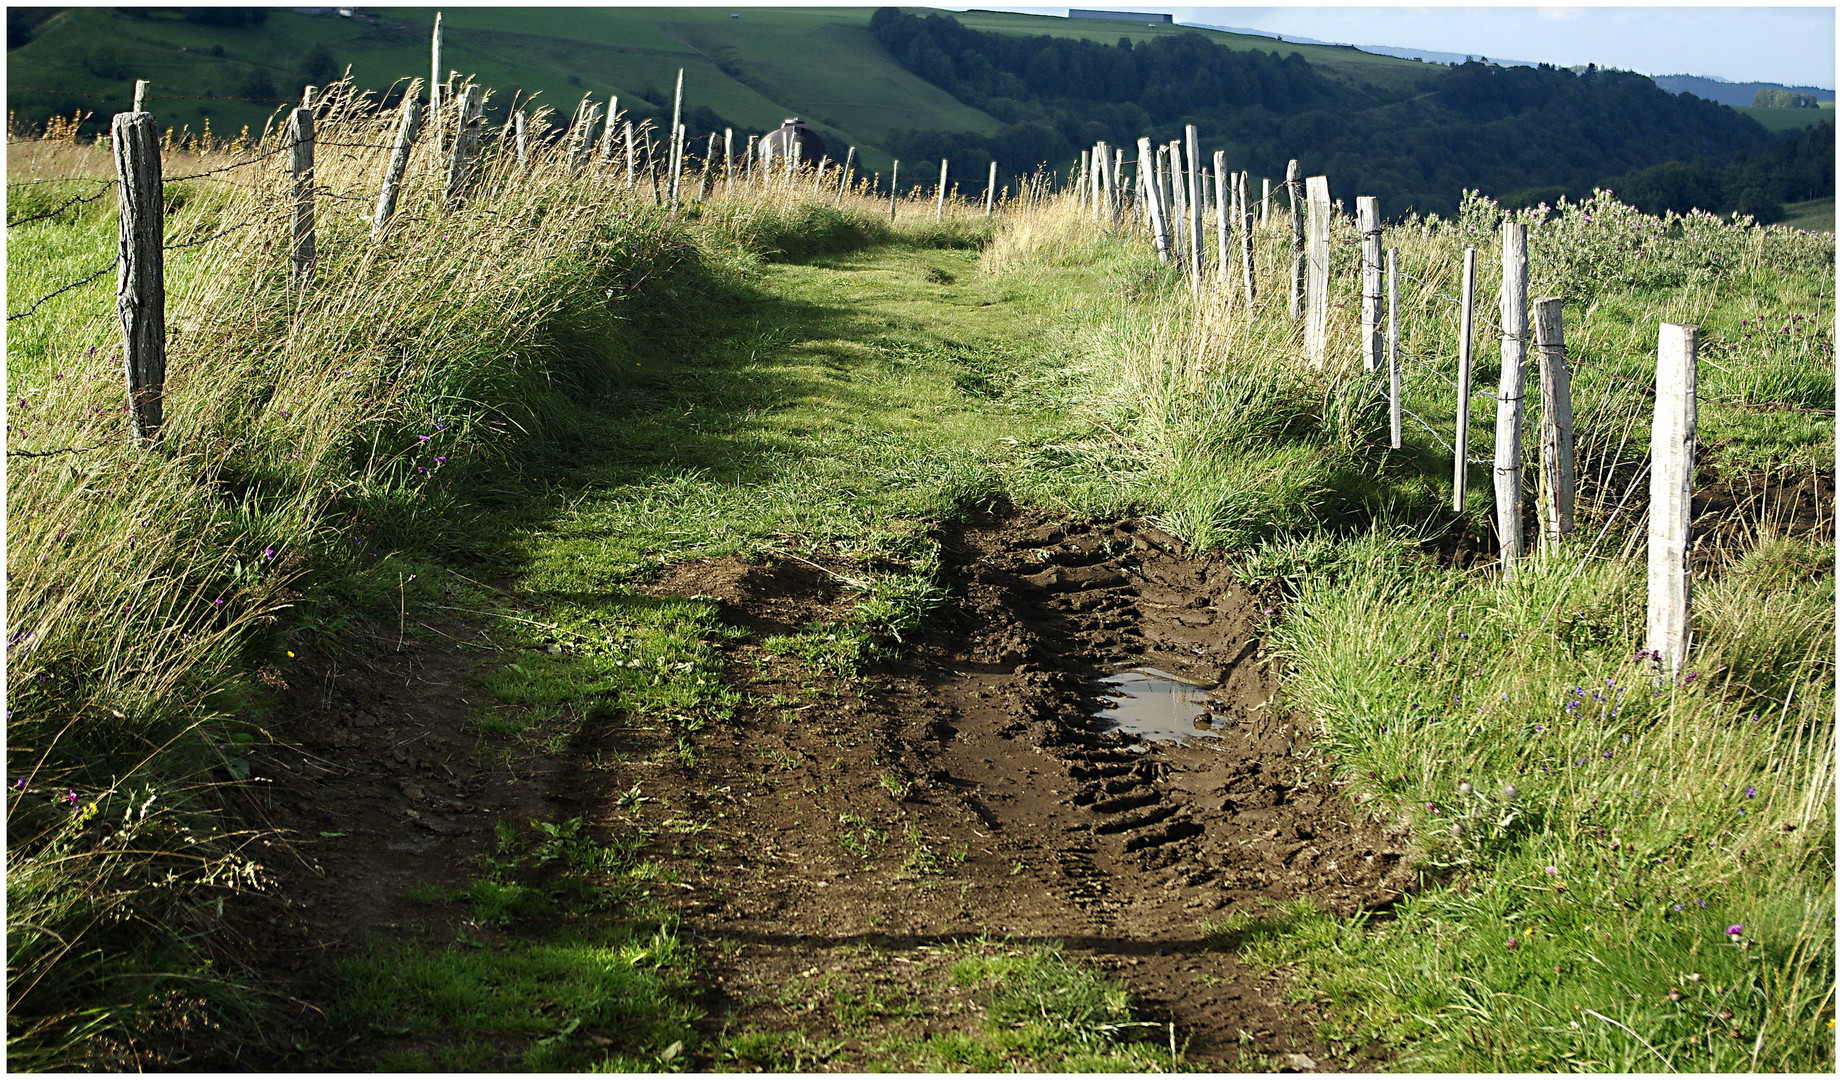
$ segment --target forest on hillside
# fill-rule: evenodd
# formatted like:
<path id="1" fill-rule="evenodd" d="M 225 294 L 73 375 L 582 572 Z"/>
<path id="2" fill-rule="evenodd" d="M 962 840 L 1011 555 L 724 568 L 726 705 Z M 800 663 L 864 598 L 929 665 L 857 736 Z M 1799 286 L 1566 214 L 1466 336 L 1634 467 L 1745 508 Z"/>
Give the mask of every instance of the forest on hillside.
<path id="1" fill-rule="evenodd" d="M 1820 169 L 1827 187 L 1813 193 L 1803 173 L 1817 173 L 1822 136 L 1803 136 L 1782 147 L 1752 119 L 1690 94 L 1668 94 L 1642 75 L 1594 68 L 1504 67 L 1475 62 L 1430 72 L 1418 87 L 1396 92 L 1332 82 L 1296 54 L 1233 50 L 1195 33 L 1140 44 L 981 33 L 944 14 L 919 16 L 884 7 L 870 19 L 873 35 L 902 66 L 1009 125 L 997 135 L 911 129 L 891 132 L 887 144 L 900 158 L 949 159 L 970 183 L 994 157 L 1007 172 L 1043 162 L 1058 166 L 1098 140 L 1131 149 L 1140 135 L 1169 141 L 1191 122 L 1208 143 L 1230 146 L 1233 163 L 1260 176 L 1282 177 L 1287 159 L 1297 157 L 1306 172 L 1328 174 L 1337 197 L 1375 193 L 1390 218 L 1409 211 L 1450 213 L 1464 188 L 1482 188 L 1514 206 L 1564 194 L 1579 197 L 1624 176 L 1643 191 L 1645 209 L 1743 210 L 1768 221 L 1782 214 L 1780 202 L 1832 193 L 1832 169 Z M 1780 165 L 1797 175 L 1786 182 L 1766 174 Z"/>

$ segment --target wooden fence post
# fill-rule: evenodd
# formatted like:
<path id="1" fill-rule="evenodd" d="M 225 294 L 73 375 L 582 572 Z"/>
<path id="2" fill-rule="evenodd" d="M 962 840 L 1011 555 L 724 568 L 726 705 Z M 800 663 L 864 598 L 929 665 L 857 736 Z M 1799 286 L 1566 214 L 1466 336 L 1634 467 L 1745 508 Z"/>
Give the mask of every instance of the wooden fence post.
<path id="1" fill-rule="evenodd" d="M 634 126 L 630 120 L 623 124 L 623 137 L 625 145 L 626 173 L 626 186 L 629 191 L 633 191 L 637 183 L 637 149 Z"/>
<path id="2" fill-rule="evenodd" d="M 149 85 L 148 81 L 136 79 L 132 108 L 131 112 L 138 113 L 144 111 L 146 95 Z"/>
<path id="3" fill-rule="evenodd" d="M 373 236 L 379 235 L 393 215 L 402 179 L 411 153 L 417 125 L 420 102 L 415 98 L 407 96 L 403 102 L 396 140 L 387 167 L 375 212 L 372 227 Z M 521 122 L 516 124 L 519 140 L 521 165 L 523 158 L 523 126 Z M 515 121 L 522 121 L 523 112 L 515 114 Z"/>
<path id="4" fill-rule="evenodd" d="M 1542 416 L 1540 431 L 1540 478 L 1538 500 L 1542 522 L 1542 553 L 1546 555 L 1557 552 L 1560 540 L 1573 532 L 1575 502 L 1574 457 L 1575 436 L 1570 385 L 1570 372 L 1565 349 L 1561 298 L 1545 298 L 1534 301 L 1534 324 L 1540 373 Z"/>
<path id="5" fill-rule="evenodd" d="M 618 95 L 611 95 L 607 106 L 606 119 L 603 129 L 599 153 L 599 159 L 604 165 L 613 161 L 616 130 L 615 122 L 618 115 Z"/>
<path id="6" fill-rule="evenodd" d="M 1499 385 L 1496 440 L 1493 474 L 1500 556 L 1506 579 L 1514 576 L 1517 561 L 1523 555 L 1521 470 L 1521 437 L 1527 344 L 1527 267 L 1526 224 L 1505 223 L 1503 227 L 1503 271 L 1500 318 L 1502 368 Z"/>
<path id="7" fill-rule="evenodd" d="M 153 114 L 138 110 L 114 115 L 112 122 L 112 147 L 119 184 L 118 281 L 116 304 L 123 332 L 125 370 L 132 436 L 145 442 L 156 437 L 163 418 L 163 388 L 165 367 L 164 213 L 159 134 Z"/>
<path id="8" fill-rule="evenodd" d="M 445 149 L 443 127 L 439 119 L 443 106 L 441 95 L 446 80 L 442 69 L 442 46 L 441 11 L 436 11 L 431 40 L 431 78 L 429 84 L 429 110 L 433 148 L 438 155 Z"/>
<path id="9" fill-rule="evenodd" d="M 1386 351 L 1390 388 L 1390 419 L 1391 449 L 1398 450 L 1402 448 L 1402 380 L 1399 359 L 1398 294 L 1398 249 L 1389 249 L 1386 255 L 1387 311 Z"/>
<path id="10" fill-rule="evenodd" d="M 1239 230 L 1245 300 L 1250 316 L 1253 312 L 1256 296 L 1251 228 L 1252 220 L 1248 199 L 1248 173 L 1244 170 L 1239 173 L 1236 189 L 1237 213 L 1237 226 Z"/>
<path id="11" fill-rule="evenodd" d="M 1361 248 L 1361 343 L 1364 372 L 1378 371 L 1382 342 L 1381 320 L 1383 261 L 1377 197 L 1360 195 L 1355 202 Z"/>
<path id="12" fill-rule="evenodd" d="M 444 202 L 451 207 L 458 205 L 464 188 L 470 176 L 473 160 L 478 147 L 482 119 L 483 87 L 470 83 L 462 89 L 457 105 L 457 130 L 450 157 L 448 173 L 444 187 Z"/>
<path id="13" fill-rule="evenodd" d="M 989 164 L 987 190 L 986 194 L 984 215 L 988 217 L 992 216 L 996 186 L 997 163 L 995 157 Z"/>
<path id="14" fill-rule="evenodd" d="M 528 118 L 525 110 L 517 110 L 512 116 L 513 135 L 517 161 L 521 170 L 529 168 Z"/>
<path id="15" fill-rule="evenodd" d="M 698 199 L 700 203 L 708 200 L 711 193 L 713 184 L 712 167 L 716 134 L 713 130 L 707 135 L 706 148 L 700 168 L 698 189 Z"/>
<path id="16" fill-rule="evenodd" d="M 1167 207 L 1170 211 L 1168 224 L 1173 234 L 1174 255 L 1188 268 L 1188 245 L 1192 239 L 1188 234 L 1188 214 L 1185 197 L 1181 140 L 1173 140 L 1167 147 L 1165 158 L 1169 185 Z"/>
<path id="17" fill-rule="evenodd" d="M 677 74 L 671 127 L 668 133 L 672 142 L 668 153 L 669 165 L 669 201 L 671 209 L 675 212 L 679 204 L 679 175 L 681 168 L 681 139 L 680 135 L 684 76 L 684 68 L 679 68 Z"/>
<path id="18" fill-rule="evenodd" d="M 897 183 L 897 179 L 899 172 L 899 159 L 893 159 L 892 164 L 890 202 L 889 212 L 891 224 L 895 221 L 896 215 Z"/>
<path id="19" fill-rule="evenodd" d="M 1188 199 L 1187 213 L 1188 230 L 1191 236 L 1190 255 L 1190 268 L 1193 292 L 1200 294 L 1201 284 L 1201 250 L 1200 243 L 1202 216 L 1202 198 L 1197 131 L 1195 125 L 1186 123 L 1185 130 L 1186 158 L 1188 167 L 1186 192 Z"/>
<path id="20" fill-rule="evenodd" d="M 1666 323 L 1660 326 L 1655 406 L 1652 430 L 1651 499 L 1648 533 L 1648 588 L 1646 644 L 1664 673 L 1679 674 L 1691 644 L 1691 583 L 1688 559 L 1696 439 L 1698 326 Z"/>
<path id="21" fill-rule="evenodd" d="M 948 167 L 948 159 L 943 158 L 941 162 L 940 177 L 937 185 L 936 216 L 937 224 L 943 220 L 945 189 Z"/>
<path id="22" fill-rule="evenodd" d="M 842 206 L 842 199 L 849 187 L 851 170 L 854 159 L 854 145 L 847 147 L 847 157 L 841 171 L 839 186 L 836 201 L 837 206 Z"/>
<path id="23" fill-rule="evenodd" d="M 579 172 L 588 162 L 593 151 L 597 128 L 600 121 L 600 104 L 586 102 L 579 109 L 578 138 L 571 154 L 569 169 L 571 173 Z"/>
<path id="24" fill-rule="evenodd" d="M 1139 186 L 1144 200 L 1157 253 L 1161 264 L 1169 264 L 1171 257 L 1171 245 L 1159 203 L 1159 189 L 1156 156 L 1147 137 L 1141 137 L 1139 141 Z"/>
<path id="25" fill-rule="evenodd" d="M 1454 446 L 1454 511 L 1462 514 L 1465 510 L 1468 473 L 1468 444 L 1472 379 L 1472 355 L 1476 269 L 1476 248 L 1467 248 L 1464 256 L 1459 334 L 1459 364 L 1457 394 L 1457 411 Z"/>
<path id="26" fill-rule="evenodd" d="M 302 290 L 312 285 L 315 258 L 315 212 L 313 186 L 314 158 L 314 126 L 312 109 L 296 108 L 291 114 L 288 127 L 293 210 L 291 261 L 291 277 L 294 284 Z"/>
<path id="27" fill-rule="evenodd" d="M 1269 224 L 1269 212 L 1271 201 L 1271 183 L 1270 178 L 1262 177 L 1262 194 L 1258 222 L 1258 227 L 1263 231 L 1267 229 Z"/>
<path id="28" fill-rule="evenodd" d="M 1218 150 L 1213 153 L 1212 162 L 1214 177 L 1218 242 L 1217 246 L 1219 287 L 1224 296 L 1229 292 L 1229 231 L 1228 198 L 1225 174 L 1225 151 Z"/>
<path id="29" fill-rule="evenodd" d="M 1289 311 L 1292 322 L 1298 323 L 1302 316 L 1306 270 L 1305 200 L 1301 193 L 1299 164 L 1295 158 L 1288 161 L 1285 183 L 1288 195 L 1292 234 L 1290 250 L 1290 296 Z"/>
<path id="30" fill-rule="evenodd" d="M 1306 186 L 1309 217 L 1309 240 L 1306 251 L 1305 284 L 1305 348 L 1307 357 L 1315 366 L 1322 367 L 1327 360 L 1328 346 L 1327 332 L 1329 277 L 1329 253 L 1331 205 L 1327 176 L 1316 176 L 1306 179 Z"/>

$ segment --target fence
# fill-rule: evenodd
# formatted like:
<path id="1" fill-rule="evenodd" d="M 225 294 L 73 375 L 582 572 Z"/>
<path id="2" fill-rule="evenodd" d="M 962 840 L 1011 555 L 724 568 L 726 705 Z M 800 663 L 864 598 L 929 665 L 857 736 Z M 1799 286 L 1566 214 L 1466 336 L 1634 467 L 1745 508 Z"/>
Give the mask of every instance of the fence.
<path id="1" fill-rule="evenodd" d="M 847 193 L 880 194 L 881 175 L 854 176 L 855 146 L 842 162 L 801 163 L 797 140 L 776 150 L 750 136 L 738 159 L 732 129 L 724 130 L 720 160 L 712 131 L 695 166 L 689 161 L 681 69 L 662 151 L 650 120 L 635 124 L 610 96 L 606 112 L 585 94 L 561 133 L 533 141 L 529 132 L 548 112 L 513 109 L 495 141 L 483 129 L 484 88 L 450 74 L 428 85 L 408 80 L 393 137 L 372 142 L 337 142 L 316 138 L 316 119 L 362 107 L 350 82 L 307 88 L 300 105 L 278 113 L 250 145 L 234 142 L 236 160 L 186 175 L 163 176 L 160 151 L 174 147 L 170 130 L 162 141 L 153 115 L 141 108 L 115 115 L 110 132 L 117 175 L 46 210 L 8 221 L 9 229 L 51 219 L 116 192 L 120 215 L 119 257 L 7 314 L 8 322 L 29 318 L 55 297 L 89 286 L 115 267 L 132 437 L 151 444 L 160 434 L 165 368 L 164 258 L 167 251 L 206 244 L 272 218 L 287 225 L 290 288 L 305 294 L 315 287 L 317 205 L 325 199 L 371 204 L 370 239 L 386 244 L 403 179 L 420 143 L 444 175 L 442 207 L 462 205 L 483 155 L 522 169 L 546 167 L 595 172 L 628 196 L 650 190 L 656 204 L 673 212 L 711 198 L 719 181 L 724 196 L 831 192 L 839 205 Z M 1531 326 L 1539 369 L 1537 533 L 1541 552 L 1552 554 L 1575 529 L 1576 453 L 1571 369 L 1558 299 L 1529 301 L 1526 227 L 1513 223 L 1503 226 L 1499 322 L 1477 315 L 1477 250 L 1466 249 L 1459 297 L 1399 264 L 1399 249 L 1384 250 L 1381 208 L 1372 196 L 1355 199 L 1362 372 L 1388 400 L 1390 449 L 1404 450 L 1403 422 L 1414 421 L 1452 456 L 1454 510 L 1465 510 L 1470 466 L 1489 464 L 1503 573 L 1512 578 L 1524 554 L 1523 403 Z M 1285 301 L 1289 320 L 1301 327 L 1304 355 L 1321 367 L 1328 363 L 1333 241 L 1344 218 L 1324 176 L 1302 177 L 1294 160 L 1277 190 L 1288 200 L 1289 215 L 1271 214 L 1274 186 L 1264 177 L 1258 213 L 1249 203 L 1250 174 L 1228 171 L 1224 150 L 1205 163 L 1194 125 L 1160 147 L 1140 137 L 1135 171 L 1128 171 L 1125 150 L 1097 143 L 1074 164 L 1066 184 L 1044 169 L 1014 180 L 1017 203 L 1028 207 L 1057 194 L 1069 195 L 1097 224 L 1144 235 L 1162 262 L 1181 264 L 1192 291 L 1248 311 L 1280 301 L 1256 292 L 1255 235 L 1283 230 L 1290 288 Z M 1663 324 L 1657 379 L 1640 387 L 1655 398 L 1652 452 L 1587 553 L 1617 519 L 1645 474 L 1652 479 L 1650 649 L 1673 671 L 1688 649 L 1687 511 L 1695 443 L 1696 328 Z M 206 236 L 167 243 L 163 205 L 165 186 L 181 182 L 227 183 L 287 152 L 290 193 L 285 206 L 256 206 L 244 219 Z M 1474 387 L 1473 327 L 1480 318 L 1499 338 L 1501 370 L 1496 398 L 1494 455 L 1488 459 L 1469 457 Z M 360 152 L 386 162 L 376 191 L 332 191 L 316 183 L 316 153 Z M 1403 320 L 1452 313 L 1456 375 L 1439 360 L 1401 347 Z M 1452 441 L 1407 401 L 1408 367 L 1452 387 Z M 963 205 L 942 158 L 932 196 L 935 221 Z M 1406 313 L 1399 300 L 1402 279 L 1421 287 L 1419 310 Z M 987 176 L 983 213 L 994 214 L 999 176 L 995 160 Z M 891 163 L 889 217 L 896 218 L 900 161 Z M 441 75 L 439 17 L 431 43 L 433 74 Z M 1205 257 L 1205 221 L 1216 229 L 1214 259 Z M 8 453 L 43 457 L 92 447 Z M 144 104 L 148 84 L 136 84 L 136 105 Z"/>

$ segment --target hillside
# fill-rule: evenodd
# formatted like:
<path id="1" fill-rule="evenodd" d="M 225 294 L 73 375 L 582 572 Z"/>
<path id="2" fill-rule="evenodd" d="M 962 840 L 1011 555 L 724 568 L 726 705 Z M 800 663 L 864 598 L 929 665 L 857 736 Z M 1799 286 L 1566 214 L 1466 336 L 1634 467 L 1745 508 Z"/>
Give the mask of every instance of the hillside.
<path id="1" fill-rule="evenodd" d="M 1720 79 L 1688 75 L 1652 75 L 1652 81 L 1670 93 L 1687 92 L 1718 103 L 1736 107 L 1750 107 L 1758 90 L 1785 90 L 1795 93 L 1810 95 L 1833 104 L 1835 97 L 1835 90 L 1811 86 L 1788 86 L 1776 83 L 1754 82 L 1735 83 Z"/>
<path id="2" fill-rule="evenodd" d="M 488 119 L 501 121 L 515 100 L 571 110 L 583 96 L 616 97 L 634 119 L 665 119 L 677 70 L 686 71 L 686 123 L 695 136 L 733 126 L 741 139 L 793 115 L 805 117 L 837 151 L 854 144 L 865 169 L 886 173 L 892 159 L 952 162 L 953 179 L 967 189 L 982 187 L 990 160 L 1009 178 L 1045 163 L 1060 167 L 1098 138 L 1129 147 L 1140 133 L 1173 139 L 1191 122 L 1257 178 L 1282 176 L 1287 159 L 1340 178 L 1337 198 L 1374 192 L 1390 216 L 1412 210 L 1450 212 L 1461 189 L 1480 188 L 1504 196 L 1557 189 L 1582 194 L 1614 177 L 1673 161 L 1723 162 L 1770 145 L 1774 115 L 1760 125 L 1732 110 L 1662 92 L 1640 76 L 1470 64 L 1453 68 L 1333 46 L 1169 25 L 983 12 L 905 20 L 956 40 L 946 67 L 927 50 L 871 29 L 871 8 L 474 8 L 444 11 L 444 64 L 492 88 Z M 127 107 L 136 78 L 150 80 L 151 105 L 165 125 L 225 136 L 260 127 L 306 83 L 324 83 L 348 68 L 360 86 L 380 87 L 427 74 L 430 8 L 360 8 L 353 18 L 278 9 L 73 9 L 9 11 L 8 97 L 14 121 L 33 127 L 53 115 L 90 114 L 85 129 L 101 131 L 109 114 Z M 1046 42 L 1057 42 L 1058 56 L 1112 64 L 1129 50 L 1164 63 L 1155 82 L 1034 83 L 1026 67 Z M 968 46 L 983 57 L 1008 51 L 1016 87 L 956 69 Z M 1187 72 L 1214 72 L 1199 84 Z"/>

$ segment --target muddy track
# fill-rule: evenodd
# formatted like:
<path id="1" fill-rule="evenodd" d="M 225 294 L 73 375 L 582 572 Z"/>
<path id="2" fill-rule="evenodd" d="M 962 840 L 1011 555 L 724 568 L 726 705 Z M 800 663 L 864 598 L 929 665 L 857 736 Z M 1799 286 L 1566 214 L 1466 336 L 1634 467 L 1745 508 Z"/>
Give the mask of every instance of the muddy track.
<path id="1" fill-rule="evenodd" d="M 1282 1001 L 1282 979 L 1204 947 L 1200 925 L 1229 911 L 1309 896 L 1336 912 L 1388 905 L 1410 882 L 1401 834 L 1365 820 L 1337 796 L 1325 762 L 1273 701 L 1277 681 L 1260 642 L 1261 607 L 1218 563 L 1188 558 L 1172 538 L 1142 525 L 1082 526 L 1025 517 L 950 530 L 940 536 L 951 601 L 919 641 L 834 699 L 752 709 L 704 744 L 695 784 L 660 792 L 712 822 L 685 929 L 722 947 L 712 1030 L 788 1025 L 776 991 L 830 962 L 847 971 L 853 948 L 902 951 L 978 934 L 1053 941 L 1124 976 L 1149 1016 L 1176 1021 L 1193 1063 L 1225 1067 L 1302 1052 L 1320 1061 L 1331 1055 L 1314 1034 L 1315 1011 Z M 810 559 L 759 566 L 728 559 L 680 565 L 654 589 L 720 597 L 726 618 L 764 635 L 846 615 L 839 588 Z M 1100 729 L 1102 675 L 1147 664 L 1208 686 L 1214 739 L 1151 744 Z M 742 648 L 731 675 L 758 700 L 800 700 L 813 683 L 805 672 Z M 838 1057 L 815 1068 L 861 1065 L 848 1032 L 834 1031 Z M 887 837 L 867 859 L 854 851 L 865 827 Z M 801 1016 L 799 1029 L 820 1038 L 824 1024 Z"/>
<path id="2" fill-rule="evenodd" d="M 1262 607 L 1215 561 L 1189 557 L 1170 536 L 1134 523 L 1082 525 L 1022 515 L 942 531 L 943 577 L 952 597 L 893 659 L 844 682 L 762 648 L 768 636 L 851 617 L 850 568 L 813 551 L 755 564 L 736 558 L 678 563 L 644 592 L 717 597 L 725 620 L 753 632 L 729 653 L 727 679 L 748 694 L 732 721 L 700 731 L 688 761 L 672 735 L 634 716 L 601 721 L 561 755 L 491 749 L 464 722 L 488 701 L 469 673 L 504 659 L 477 649 L 477 629 L 382 653 L 373 666 L 300 680 L 290 741 L 262 755 L 264 814 L 296 840 L 270 862 L 283 887 L 231 915 L 281 992 L 299 999 L 291 1040 L 303 1046 L 270 1066 L 365 1068 L 387 1038 L 323 1030 L 329 963 L 383 937 L 445 945 L 459 929 L 497 948 L 493 931 L 403 900 L 416 887 L 453 888 L 473 878 L 496 821 L 584 816 L 593 825 L 628 831 L 637 816 L 652 835 L 647 853 L 682 875 L 668 891 L 685 935 L 708 961 L 706 1032 L 800 1031 L 815 1049 L 801 1068 L 857 1070 L 877 1063 L 877 1040 L 895 1030 L 915 1037 L 977 1022 L 946 980 L 940 946 L 981 936 L 1063 944 L 1071 954 L 1121 975 L 1149 1020 L 1174 1022 L 1191 1064 L 1222 1069 L 1283 1067 L 1298 1052 L 1327 1068 L 1367 1065 L 1360 1048 L 1324 1046 L 1315 1007 L 1285 1001 L 1285 974 L 1247 967 L 1203 940 L 1204 920 L 1307 896 L 1338 913 L 1386 906 L 1412 883 L 1402 835 L 1345 804 L 1308 737 L 1272 704 L 1278 681 L 1261 642 Z M 1102 675 L 1147 665 L 1209 687 L 1210 738 L 1150 744 L 1102 728 Z M 811 1002 L 871 985 L 919 1004 L 906 1017 L 853 1026 Z M 616 800 L 637 784 L 648 798 L 637 810 Z"/>

